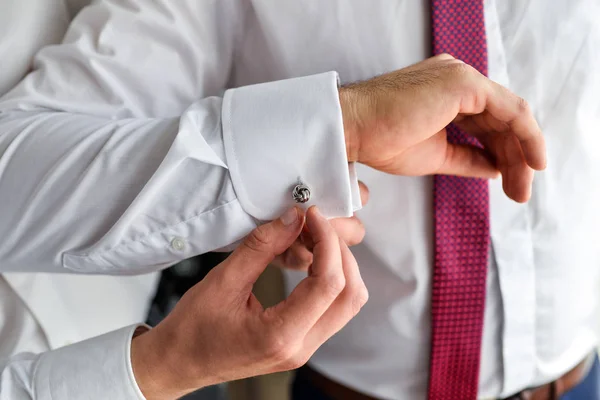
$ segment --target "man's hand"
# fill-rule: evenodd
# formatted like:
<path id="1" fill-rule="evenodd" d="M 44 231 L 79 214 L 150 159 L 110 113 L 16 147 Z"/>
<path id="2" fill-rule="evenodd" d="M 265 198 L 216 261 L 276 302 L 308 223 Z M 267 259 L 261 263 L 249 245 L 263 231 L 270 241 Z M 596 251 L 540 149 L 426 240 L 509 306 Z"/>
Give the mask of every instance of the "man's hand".
<path id="1" fill-rule="evenodd" d="M 340 95 L 349 161 L 357 161 L 387 173 L 407 175 L 447 174 L 472 177 L 493 178 L 502 173 L 504 190 L 509 197 L 519 202 L 527 201 L 530 196 L 534 170 L 544 169 L 546 165 L 545 143 L 540 129 L 527 103 L 522 99 L 450 55 L 443 54 L 403 69 L 344 87 L 340 91 Z M 446 126 L 453 122 L 480 142 L 485 148 L 449 144 L 446 139 Z"/>
<path id="2" fill-rule="evenodd" d="M 312 249 L 314 245 L 310 234 L 305 226 L 303 231 L 296 241 L 283 253 L 276 257 L 273 263 L 279 267 L 297 270 L 308 270 L 313 261 L 313 254 Z M 329 221 L 338 236 L 342 240 L 349 246 L 353 246 L 358 244 L 363 240 L 365 233 L 365 229 L 362 223 L 356 216 L 348 218 L 336 218 Z M 365 183 L 358 181 L 362 205 L 365 206 L 368 202 L 369 196 L 369 192 Z"/>
<path id="3" fill-rule="evenodd" d="M 343 327 L 361 308 L 367 300 L 368 294 L 359 272 L 357 264 L 346 244 L 338 237 L 330 223 L 313 207 L 306 213 L 306 222 L 312 238 L 314 259 L 307 278 L 298 285 L 287 299 L 275 306 L 265 310 L 252 293 L 253 284 L 275 256 L 284 252 L 300 234 L 304 220 L 298 209 L 294 209 L 277 220 L 257 228 L 229 258 L 211 271 L 207 277 L 187 292 L 168 317 L 155 328 L 133 339 L 131 357 L 135 379 L 147 399 L 175 399 L 199 388 L 221 382 L 296 368 L 304 364 L 322 343 Z"/>

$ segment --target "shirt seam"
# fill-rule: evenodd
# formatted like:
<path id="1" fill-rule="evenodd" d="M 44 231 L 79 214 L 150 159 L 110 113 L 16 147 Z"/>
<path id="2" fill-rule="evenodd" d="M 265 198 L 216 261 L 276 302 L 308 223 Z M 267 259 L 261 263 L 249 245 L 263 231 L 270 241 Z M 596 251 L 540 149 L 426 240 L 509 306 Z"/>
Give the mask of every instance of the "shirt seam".
<path id="1" fill-rule="evenodd" d="M 38 398 L 38 385 L 34 383 L 37 382 L 38 374 L 43 354 L 37 359 L 36 363 L 32 376 L 33 390 L 34 398 Z M 48 393 L 50 397 L 50 400 L 54 399 L 52 393 L 49 389 Z M 49 383 L 48 382 L 48 387 L 50 387 Z"/>
<path id="2" fill-rule="evenodd" d="M 225 94 L 223 98 L 222 111 L 222 131 L 225 154 L 225 158 L 230 176 L 233 189 L 237 199 L 241 204 L 243 209 L 253 216 L 260 212 L 261 208 L 255 204 L 250 194 L 247 190 L 241 178 L 241 164 L 239 160 L 237 149 L 237 139 L 235 136 L 235 130 L 233 123 L 232 111 L 234 107 L 234 101 L 237 101 L 236 94 L 236 89 L 229 89 Z"/>
<path id="3" fill-rule="evenodd" d="M 194 220 L 210 214 L 237 202 L 240 201 L 236 198 L 209 210 L 198 213 L 184 220 L 178 222 L 173 225 L 169 225 L 140 237 L 139 239 L 127 241 L 114 246 L 108 249 L 96 252 L 91 252 L 76 254 L 65 253 L 65 255 L 78 258 L 86 258 L 90 260 L 97 260 L 101 259 L 111 266 L 109 268 L 119 268 L 114 263 L 107 260 L 104 256 L 107 253 L 120 250 L 120 249 L 125 248 L 134 244 L 147 244 L 150 239 L 154 237 L 165 233 L 167 230 L 174 229 L 179 226 L 190 222 Z"/>
<path id="4" fill-rule="evenodd" d="M 223 141 L 225 149 L 225 156 L 228 167 L 231 175 L 237 172 L 240 164 L 238 160 L 236 139 L 233 131 L 232 110 L 234 106 L 234 99 L 235 89 L 230 89 L 231 91 L 228 103 L 224 102 L 223 106 L 226 107 L 226 115 L 224 116 L 222 115 L 223 120 L 226 120 L 229 127 L 231 131 L 228 137 L 231 141 L 231 155 L 233 159 L 231 160 L 231 164 L 234 164 L 235 171 L 231 168 L 230 161 L 227 156 L 227 146 L 225 141 L 225 137 L 226 133 L 223 128 L 222 135 L 223 133 Z M 256 207 L 252 201 L 250 200 L 250 196 L 247 196 L 245 192 L 245 188 L 241 186 L 240 190 L 244 193 L 244 198 L 251 203 L 252 207 Z M 238 190 L 235 184 L 232 176 L 232 187 L 239 199 Z"/>
<path id="5" fill-rule="evenodd" d="M 126 369 L 130 387 L 133 391 L 139 400 L 147 400 L 143 394 L 140 389 L 134 374 L 131 359 L 131 347 L 134 336 L 137 329 L 141 327 L 147 327 L 147 325 L 140 324 L 131 326 L 128 332 L 127 339 L 125 342 L 125 369 Z"/>

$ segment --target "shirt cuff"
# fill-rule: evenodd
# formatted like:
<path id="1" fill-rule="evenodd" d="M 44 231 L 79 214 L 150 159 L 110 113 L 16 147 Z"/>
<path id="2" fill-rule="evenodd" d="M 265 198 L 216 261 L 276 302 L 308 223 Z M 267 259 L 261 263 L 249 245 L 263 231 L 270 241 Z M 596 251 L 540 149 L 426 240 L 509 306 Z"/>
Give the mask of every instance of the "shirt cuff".
<path id="1" fill-rule="evenodd" d="M 225 91 L 222 111 L 223 135 L 227 162 L 236 195 L 245 211 L 258 220 L 272 220 L 278 217 L 287 209 L 297 204 L 292 197 L 292 190 L 299 183 L 307 184 L 311 193 L 310 200 L 301 206 L 318 205 L 322 213 L 329 218 L 350 216 L 361 207 L 359 191 L 354 166 L 347 161 L 341 109 L 339 101 L 337 72 L 329 72 L 316 75 L 248 86 Z"/>
<path id="2" fill-rule="evenodd" d="M 40 400 L 73 400 L 78 399 L 97 400 L 146 400 L 136 382 L 133 372 L 130 355 L 132 338 L 135 331 L 142 325 L 134 325 L 42 354 L 38 362 L 34 376 L 35 392 Z"/>

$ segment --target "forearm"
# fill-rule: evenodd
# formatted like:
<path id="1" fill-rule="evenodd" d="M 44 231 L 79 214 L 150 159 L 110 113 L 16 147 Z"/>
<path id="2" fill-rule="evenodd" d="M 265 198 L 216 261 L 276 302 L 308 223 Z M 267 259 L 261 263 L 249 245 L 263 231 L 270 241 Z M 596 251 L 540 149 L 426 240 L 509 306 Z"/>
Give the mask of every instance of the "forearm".
<path id="1" fill-rule="evenodd" d="M 155 1 L 126 0 L 118 2 L 97 2 L 83 10 L 72 23 L 61 45 L 44 48 L 35 58 L 34 71 L 0 101 L 0 230 L 0 271 L 70 271 L 121 274 L 143 273 L 165 267 L 186 258 L 237 242 L 256 226 L 256 221 L 273 219 L 294 203 L 290 192 L 300 179 L 312 188 L 311 205 L 318 204 L 328 217 L 349 216 L 360 205 L 357 182 L 348 175 L 335 72 L 226 90 L 224 98 L 208 96 L 224 92 L 229 78 L 243 13 L 233 2 Z M 214 15 L 227 16 L 216 21 Z"/>
<path id="2" fill-rule="evenodd" d="M 56 272 L 69 268 L 86 272 L 121 273 L 141 273 L 161 268 L 187 257 L 224 246 L 244 236 L 254 225 L 252 220 L 240 207 L 233 190 L 222 152 L 222 140 L 217 115 L 203 126 L 191 126 L 185 114 L 181 119 L 130 119 L 113 121 L 98 117 L 49 111 L 31 112 L 16 111 L 3 113 L 0 118 L 0 199 L 0 229 L 3 239 L 0 245 L 0 256 L 3 271 L 38 270 Z M 230 225 L 232 229 L 209 237 L 208 232 L 214 223 Z M 185 248 L 176 248 L 168 245 L 176 236 L 185 240 Z M 204 102 L 207 107 L 219 109 L 221 99 L 209 99 Z M 192 229 L 194 236 L 208 239 L 188 242 Z M 209 223 L 204 219 L 209 216 L 215 221 Z"/>
<path id="3" fill-rule="evenodd" d="M 0 175 L 0 232 L 4 239 L 0 246 L 0 270 L 5 271 L 69 271 L 115 274 L 142 273 L 166 267 L 186 258 L 226 246 L 239 240 L 255 227 L 256 221 L 272 219 L 294 204 L 290 190 L 301 180 L 312 188 L 310 205 L 318 204 L 328 217 L 351 216 L 360 203 L 356 178 L 350 174 L 345 153 L 342 125 L 334 73 L 246 87 L 227 91 L 224 98 L 209 98 L 196 102 L 179 118 L 136 118 L 120 119 L 36 108 L 30 112 L 11 108 L 12 100 L 0 105 Z"/>
<path id="4" fill-rule="evenodd" d="M 188 364 L 182 365 L 182 360 L 178 358 L 178 352 L 183 344 L 180 338 L 173 332 L 168 332 L 166 337 L 159 332 L 170 328 L 159 326 L 134 338 L 131 344 L 131 364 L 136 381 L 139 388 L 147 400 L 174 400 L 182 397 L 194 391 L 211 384 L 210 378 L 204 374 L 205 380 L 199 379 L 189 388 L 182 376 L 194 375 L 196 371 L 192 371 L 192 365 Z M 204 344 L 210 347 L 210 342 Z"/>

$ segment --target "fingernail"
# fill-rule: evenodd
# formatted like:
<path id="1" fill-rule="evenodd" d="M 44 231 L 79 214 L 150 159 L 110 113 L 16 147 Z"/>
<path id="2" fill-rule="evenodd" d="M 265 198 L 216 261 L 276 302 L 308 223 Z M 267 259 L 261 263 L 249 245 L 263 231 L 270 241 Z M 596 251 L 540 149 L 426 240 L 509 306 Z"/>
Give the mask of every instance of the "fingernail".
<path id="1" fill-rule="evenodd" d="M 294 223 L 298 221 L 298 211 L 296 207 L 295 207 L 288 209 L 281 217 L 281 219 L 282 223 L 286 226 L 290 226 L 294 224 Z"/>

